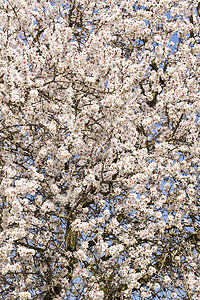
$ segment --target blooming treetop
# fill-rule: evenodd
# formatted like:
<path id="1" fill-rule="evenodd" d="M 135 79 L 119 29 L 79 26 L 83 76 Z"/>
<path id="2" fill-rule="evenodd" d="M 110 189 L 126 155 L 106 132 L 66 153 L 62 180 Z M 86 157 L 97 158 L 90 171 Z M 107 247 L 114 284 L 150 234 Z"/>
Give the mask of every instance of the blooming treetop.
<path id="1" fill-rule="evenodd" d="M 0 210 L 0 299 L 10 300 L 43 299 L 174 299 L 200 299 L 199 169 L 200 155 L 199 128 L 200 97 L 199 90 L 200 62 L 199 58 L 200 46 L 200 4 L 196 1 L 159 0 L 155 1 L 71 0 L 67 1 L 29 0 L 0 0 Z"/>

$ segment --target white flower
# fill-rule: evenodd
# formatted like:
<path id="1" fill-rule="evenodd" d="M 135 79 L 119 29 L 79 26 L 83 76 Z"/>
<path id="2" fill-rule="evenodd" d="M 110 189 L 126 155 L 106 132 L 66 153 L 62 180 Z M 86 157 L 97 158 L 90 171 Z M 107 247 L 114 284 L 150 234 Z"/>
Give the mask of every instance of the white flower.
<path id="1" fill-rule="evenodd" d="M 105 219 L 108 219 L 110 216 L 110 210 L 108 209 L 106 209 L 103 211 L 103 215 Z"/>
<path id="2" fill-rule="evenodd" d="M 20 300 L 27 300 L 31 298 L 31 294 L 28 292 L 20 292 L 19 294 Z"/>
<path id="3" fill-rule="evenodd" d="M 74 254 L 78 259 L 82 260 L 86 260 L 87 259 L 87 255 L 86 254 L 83 250 L 79 249 L 79 250 L 74 253 Z"/>
<path id="4" fill-rule="evenodd" d="M 174 293 L 171 293 L 170 297 L 171 295 L 171 299 L 174 299 L 178 296 L 176 292 L 172 292 Z"/>
<path id="5" fill-rule="evenodd" d="M 60 159 L 64 160 L 68 160 L 71 156 L 70 152 L 63 146 L 61 146 L 57 151 L 57 157 Z"/>
<path id="6" fill-rule="evenodd" d="M 99 289 L 98 285 L 96 288 L 89 292 L 89 296 L 91 300 L 103 300 L 104 298 L 104 292 L 99 290 Z"/>
<path id="7" fill-rule="evenodd" d="M 47 149 L 44 147 L 42 147 L 39 152 L 38 157 L 40 158 L 44 158 L 47 154 Z"/>
<path id="8" fill-rule="evenodd" d="M 95 219 L 91 219 L 89 222 L 89 225 L 91 228 L 95 226 L 96 224 L 96 220 Z"/>
<path id="9" fill-rule="evenodd" d="M 41 208 L 41 212 L 44 213 L 49 211 L 53 211 L 54 209 L 54 204 L 49 200 L 48 200 L 44 202 Z"/>
<path id="10" fill-rule="evenodd" d="M 196 279 L 194 274 L 190 272 L 187 276 L 188 278 L 188 280 L 187 281 L 190 287 L 190 288 L 194 288 L 195 282 L 196 284 Z"/>
<path id="11" fill-rule="evenodd" d="M 37 98 L 38 96 L 38 91 L 36 89 L 32 89 L 30 92 L 30 97 L 33 98 Z"/>
<path id="12" fill-rule="evenodd" d="M 115 256 L 119 255 L 120 252 L 124 250 L 124 246 L 121 244 L 117 245 L 115 245 L 108 248 L 108 252 L 109 252 L 111 256 Z"/>
<path id="13" fill-rule="evenodd" d="M 161 219 L 162 217 L 162 213 L 158 211 L 158 212 L 155 213 L 155 217 L 158 219 Z"/>
<path id="14" fill-rule="evenodd" d="M 160 288 L 160 284 L 156 283 L 154 285 L 154 289 L 156 290 Z"/>
<path id="15" fill-rule="evenodd" d="M 12 200 L 12 213 L 16 214 L 21 213 L 21 212 L 23 209 L 22 205 L 20 204 L 18 200 L 14 200 L 13 202 Z"/>
<path id="16" fill-rule="evenodd" d="M 81 247 L 84 251 L 85 250 L 88 248 L 88 242 L 86 241 L 84 242 L 82 242 Z"/>
<path id="17" fill-rule="evenodd" d="M 163 279 L 163 283 L 167 285 L 169 285 L 170 284 L 172 280 L 171 279 L 168 275 L 165 275 Z"/>
<path id="18" fill-rule="evenodd" d="M 81 222 L 81 221 L 82 220 L 77 218 L 72 224 L 71 227 L 72 225 L 73 230 L 78 231 L 79 231 L 80 226 Z"/>
<path id="19" fill-rule="evenodd" d="M 115 229 L 118 225 L 119 227 L 119 223 L 116 218 L 112 218 L 109 225 L 108 224 L 109 229 Z"/>
<path id="20" fill-rule="evenodd" d="M 24 257 L 22 256 L 31 256 L 35 255 L 35 250 L 33 249 L 31 249 L 21 246 L 19 247 L 18 248 L 18 254 L 19 252 L 20 256 Z"/>
<path id="21" fill-rule="evenodd" d="M 83 185 L 91 184 L 91 183 L 95 182 L 95 176 L 92 174 L 90 174 L 86 176 L 83 182 Z"/>
<path id="22" fill-rule="evenodd" d="M 96 244 L 96 248 L 100 254 L 104 254 L 108 247 L 108 243 L 104 242 L 101 240 L 99 240 Z"/>
<path id="23" fill-rule="evenodd" d="M 58 194 L 59 193 L 59 189 L 57 185 L 56 184 L 52 184 L 51 186 L 51 190 L 53 193 L 54 194 Z"/>

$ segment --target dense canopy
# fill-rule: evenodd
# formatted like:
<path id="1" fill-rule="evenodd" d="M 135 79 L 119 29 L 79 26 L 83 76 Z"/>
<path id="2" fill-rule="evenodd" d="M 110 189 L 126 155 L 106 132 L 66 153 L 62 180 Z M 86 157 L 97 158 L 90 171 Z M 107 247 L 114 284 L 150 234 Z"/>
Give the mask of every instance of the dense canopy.
<path id="1" fill-rule="evenodd" d="M 200 207 L 199 190 L 200 154 L 199 127 L 200 99 L 199 87 L 200 69 L 200 1 L 154 0 L 150 1 L 84 0 L 0 0 L 0 298 L 7 300 L 43 299 L 114 300 L 126 299 L 145 300 L 183 299 L 187 300 L 200 299 L 200 235 L 199 212 Z"/>

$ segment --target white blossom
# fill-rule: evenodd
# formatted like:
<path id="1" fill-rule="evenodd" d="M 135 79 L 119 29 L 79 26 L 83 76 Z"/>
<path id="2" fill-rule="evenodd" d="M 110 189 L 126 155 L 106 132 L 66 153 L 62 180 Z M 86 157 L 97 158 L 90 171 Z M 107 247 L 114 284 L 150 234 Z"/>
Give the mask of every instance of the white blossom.
<path id="1" fill-rule="evenodd" d="M 200 41 L 199 34 L 200 6 L 199 1 L 144 0 L 94 1 L 78 0 L 72 3 L 61 0 L 51 1 L 16 0 L 12 1 L 0 1 L 0 202 L 0 299 L 45 299 L 51 296 L 58 299 L 82 298 L 87 299 L 178 298 L 199 299 L 199 218 L 199 189 L 200 153 L 199 130 L 200 102 L 199 84 L 200 64 Z"/>

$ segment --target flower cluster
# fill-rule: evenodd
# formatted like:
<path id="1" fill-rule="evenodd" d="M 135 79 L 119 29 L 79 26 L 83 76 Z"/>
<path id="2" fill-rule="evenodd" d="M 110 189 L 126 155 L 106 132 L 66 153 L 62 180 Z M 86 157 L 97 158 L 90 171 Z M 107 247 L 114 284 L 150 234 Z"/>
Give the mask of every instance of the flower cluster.
<path id="1" fill-rule="evenodd" d="M 143 0 L 139 1 L 88 1 L 84 0 L 68 1 L 47 1 L 18 0 L 14 1 L 0 1 L 0 233 L 0 298 L 5 299 L 83 299 L 169 299 L 199 299 L 199 265 L 200 261 L 199 246 L 200 240 L 199 207 L 200 136 L 199 131 L 200 103 L 199 83 L 200 69 L 200 28 L 200 1 Z"/>

